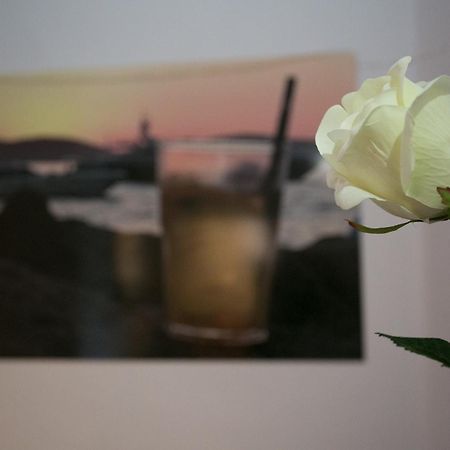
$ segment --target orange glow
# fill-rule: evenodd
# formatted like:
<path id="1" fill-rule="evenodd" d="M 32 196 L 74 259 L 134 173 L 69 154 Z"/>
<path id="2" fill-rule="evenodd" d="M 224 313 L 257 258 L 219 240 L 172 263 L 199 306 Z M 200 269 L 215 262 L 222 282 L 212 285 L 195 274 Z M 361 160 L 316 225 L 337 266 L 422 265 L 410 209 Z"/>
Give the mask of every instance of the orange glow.
<path id="1" fill-rule="evenodd" d="M 291 122 L 290 135 L 297 138 L 312 139 L 321 118 L 328 107 L 339 102 L 343 94 L 355 88 L 355 62 L 350 54 L 330 54 L 257 61 L 169 66 L 124 70 L 112 70 L 25 76 L 0 76 L 0 140 L 12 140 L 42 136 L 74 138 L 117 148 L 123 143 L 137 140 L 139 122 L 146 116 L 151 120 L 151 133 L 157 138 L 199 137 L 248 133 L 271 135 L 276 129 L 284 81 L 289 74 L 296 76 L 299 82 Z"/>

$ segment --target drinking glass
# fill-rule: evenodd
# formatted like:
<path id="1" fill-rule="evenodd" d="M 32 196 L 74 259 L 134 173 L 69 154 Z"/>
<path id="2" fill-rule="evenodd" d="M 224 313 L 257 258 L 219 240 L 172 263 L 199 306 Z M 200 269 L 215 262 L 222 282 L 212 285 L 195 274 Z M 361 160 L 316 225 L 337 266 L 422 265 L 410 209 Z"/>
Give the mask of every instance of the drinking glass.
<path id="1" fill-rule="evenodd" d="M 161 148 L 158 165 L 158 175 L 161 192 L 163 234 L 163 282 L 167 331 L 173 338 L 208 341 L 228 345 L 250 345 L 264 341 L 268 338 L 267 319 L 275 254 L 276 209 L 277 197 L 267 184 L 267 176 L 270 164 L 272 147 L 269 142 L 230 141 L 188 141 L 168 142 Z"/>

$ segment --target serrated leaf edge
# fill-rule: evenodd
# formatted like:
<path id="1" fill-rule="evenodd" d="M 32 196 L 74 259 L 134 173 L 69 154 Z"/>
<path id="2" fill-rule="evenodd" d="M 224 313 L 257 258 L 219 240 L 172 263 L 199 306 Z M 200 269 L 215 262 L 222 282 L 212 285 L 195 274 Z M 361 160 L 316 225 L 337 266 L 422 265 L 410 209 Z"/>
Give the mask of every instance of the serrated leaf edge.
<path id="1" fill-rule="evenodd" d="M 412 337 L 398 336 L 394 336 L 383 333 L 377 332 L 378 336 L 387 338 L 397 346 L 405 350 L 418 355 L 424 356 L 435 361 L 440 362 L 443 367 L 450 368 L 450 343 L 443 339 L 437 338 Z M 447 345 L 449 350 L 448 355 L 445 355 L 444 359 L 438 356 L 432 356 L 424 354 L 406 346 L 398 342 L 399 339 L 427 341 L 431 340 L 435 342 L 443 343 Z"/>

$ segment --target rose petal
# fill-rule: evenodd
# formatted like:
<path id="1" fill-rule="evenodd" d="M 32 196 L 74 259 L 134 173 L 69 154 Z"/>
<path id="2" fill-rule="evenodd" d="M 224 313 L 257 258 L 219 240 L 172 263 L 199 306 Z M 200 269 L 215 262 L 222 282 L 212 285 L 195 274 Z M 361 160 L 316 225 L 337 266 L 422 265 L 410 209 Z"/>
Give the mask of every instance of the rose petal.
<path id="1" fill-rule="evenodd" d="M 405 56 L 399 60 L 389 69 L 388 74 L 391 78 L 390 83 L 391 87 L 396 90 L 397 94 L 397 100 L 398 104 L 403 106 L 404 104 L 403 86 L 406 72 L 409 64 L 411 61 L 411 56 Z"/>
<path id="2" fill-rule="evenodd" d="M 417 219 L 417 216 L 403 206 L 391 202 L 374 200 L 374 204 L 375 203 L 380 207 L 389 213 L 398 217 L 400 217 L 411 220 Z"/>
<path id="3" fill-rule="evenodd" d="M 405 125 L 405 136 L 402 147 L 402 162 L 405 166 L 402 173 L 402 180 L 406 193 L 429 207 L 438 209 L 443 207 L 440 197 L 435 188 L 441 186 L 445 187 L 450 185 L 450 76 L 441 76 L 428 85 L 422 94 L 418 96 L 410 108 Z"/>
<path id="4" fill-rule="evenodd" d="M 404 197 L 400 182 L 399 154 L 400 150 L 399 135 L 404 125 L 405 109 L 395 106 L 388 105 L 375 108 L 368 116 L 363 124 L 349 143 L 347 148 L 342 149 L 338 158 L 333 154 L 327 158 L 334 169 L 351 184 L 365 191 L 370 192 L 376 197 L 393 201 L 402 201 Z"/>
<path id="5" fill-rule="evenodd" d="M 397 101 L 399 105 L 408 107 L 423 90 L 423 88 L 419 85 L 406 78 L 406 72 L 408 67 L 411 62 L 411 56 L 405 56 L 396 62 L 390 69 L 388 73 L 391 78 L 390 85 L 397 93 Z"/>
<path id="6" fill-rule="evenodd" d="M 345 110 L 350 114 L 357 112 L 359 112 L 366 102 L 371 99 L 377 96 L 382 92 L 384 87 L 389 81 L 389 76 L 383 76 L 381 77 L 368 79 L 364 81 L 358 91 L 347 93 L 342 99 L 342 104 Z"/>
<path id="7" fill-rule="evenodd" d="M 378 198 L 371 193 L 349 184 L 347 180 L 341 176 L 334 170 L 330 170 L 327 175 L 327 186 L 335 189 L 335 201 L 338 206 L 343 209 L 350 209 L 358 205 L 364 200 L 371 198 L 371 199 Z"/>
<path id="8" fill-rule="evenodd" d="M 439 210 L 432 209 L 415 201 L 411 199 L 409 202 L 409 208 L 403 205 L 387 201 L 373 200 L 377 205 L 389 213 L 396 216 L 411 220 L 416 219 L 427 219 L 431 217 L 436 217 L 440 214 Z"/>
<path id="9" fill-rule="evenodd" d="M 315 139 L 318 150 L 323 155 L 332 153 L 335 145 L 331 139 L 329 138 L 328 133 L 334 130 L 339 129 L 342 122 L 347 116 L 347 114 L 343 108 L 339 105 L 335 105 L 328 109 L 323 118 L 321 122 L 317 131 Z"/>

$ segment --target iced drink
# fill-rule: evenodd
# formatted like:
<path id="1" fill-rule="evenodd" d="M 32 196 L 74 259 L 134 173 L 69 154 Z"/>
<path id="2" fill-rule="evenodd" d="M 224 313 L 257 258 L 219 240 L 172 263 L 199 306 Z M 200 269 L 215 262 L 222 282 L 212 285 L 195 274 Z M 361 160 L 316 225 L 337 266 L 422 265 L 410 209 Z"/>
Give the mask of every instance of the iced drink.
<path id="1" fill-rule="evenodd" d="M 238 158 L 222 158 L 219 165 L 205 164 L 205 170 L 220 172 L 216 176 L 206 180 L 198 174 L 179 172 L 162 178 L 162 203 L 164 236 L 163 247 L 163 269 L 168 332 L 175 336 L 219 341 L 232 345 L 243 345 L 264 341 L 267 336 L 266 320 L 274 253 L 274 221 L 270 215 L 266 196 L 261 189 L 262 168 L 251 172 L 249 163 L 242 164 Z M 211 158 L 205 156 L 205 160 L 216 161 L 218 153 Z M 239 169 L 244 174 L 239 177 Z"/>

